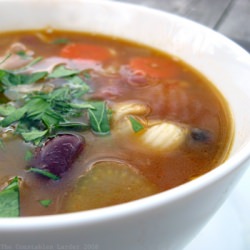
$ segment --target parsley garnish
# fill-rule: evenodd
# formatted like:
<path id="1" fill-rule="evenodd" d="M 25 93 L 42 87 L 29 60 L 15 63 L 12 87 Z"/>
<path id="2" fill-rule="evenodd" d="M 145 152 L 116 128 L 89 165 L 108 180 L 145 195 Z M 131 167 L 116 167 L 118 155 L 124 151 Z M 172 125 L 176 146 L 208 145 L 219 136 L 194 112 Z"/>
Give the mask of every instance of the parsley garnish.
<path id="1" fill-rule="evenodd" d="M 46 200 L 39 200 L 39 203 L 43 206 L 47 208 L 50 204 L 51 206 L 52 200 L 48 199 L 44 199 Z"/>
<path id="2" fill-rule="evenodd" d="M 110 132 L 110 128 L 107 109 L 105 102 L 91 102 L 91 105 L 95 108 L 93 109 L 88 109 L 89 116 L 90 120 L 90 124 L 91 128 L 95 133 L 100 134 L 106 134 Z"/>
<path id="3" fill-rule="evenodd" d="M 5 149 L 5 146 L 3 141 L 1 137 L 0 140 L 0 149 L 3 150 Z"/>
<path id="4" fill-rule="evenodd" d="M 35 83 L 40 80 L 44 78 L 48 73 L 46 72 L 38 72 L 31 74 L 21 74 L 15 73 L 8 71 L 0 69 L 0 81 L 4 86 L 6 88 L 19 85 Z"/>
<path id="5" fill-rule="evenodd" d="M 64 65 L 60 65 L 56 66 L 53 70 L 52 73 L 51 73 L 47 76 L 50 78 L 62 78 L 70 76 L 76 75 L 80 73 L 80 71 L 76 70 L 67 69 Z"/>
<path id="6" fill-rule="evenodd" d="M 32 57 L 30 55 L 26 55 L 28 54 L 24 51 L 21 50 L 15 53 L 23 59 L 26 60 L 26 59 L 30 59 Z"/>
<path id="7" fill-rule="evenodd" d="M 40 168 L 30 167 L 32 168 L 28 169 L 29 172 L 33 172 L 41 175 L 53 180 L 59 180 L 60 178 L 60 177 L 52 173 L 47 170 L 39 169 Z"/>
<path id="8" fill-rule="evenodd" d="M 129 119 L 131 123 L 133 129 L 135 133 L 136 133 L 142 130 L 143 128 L 144 130 L 144 126 L 136 119 L 132 116 L 130 116 Z"/>
<path id="9" fill-rule="evenodd" d="M 19 182 L 18 177 L 14 177 L 7 187 L 0 192 L 0 217 L 18 217 L 20 212 L 19 196 Z"/>
<path id="10" fill-rule="evenodd" d="M 70 40 L 66 38 L 59 38 L 54 40 L 50 43 L 55 44 L 66 44 L 70 43 Z"/>
<path id="11" fill-rule="evenodd" d="M 87 102 L 82 99 L 82 96 L 90 91 L 90 87 L 84 82 L 85 72 L 66 68 L 64 64 L 54 67 L 51 73 L 45 72 L 37 72 L 30 74 L 19 73 L 15 71 L 10 71 L 0 70 L 0 81 L 4 90 L 6 90 L 12 86 L 35 83 L 39 81 L 54 81 L 51 79 L 64 79 L 66 83 L 48 93 L 41 92 L 33 92 L 24 96 L 13 105 L 7 104 L 0 105 L 0 115 L 5 118 L 0 121 L 0 125 L 4 128 L 14 124 L 14 133 L 21 136 L 25 142 L 30 142 L 35 145 L 39 145 L 44 142 L 47 138 L 53 136 L 60 131 L 73 130 L 83 131 L 90 128 L 97 134 L 108 134 L 110 130 L 109 121 L 109 116 L 105 102 L 100 101 L 96 102 L 95 101 Z M 89 125 L 84 122 L 74 121 L 74 117 L 78 117 L 78 121 L 83 116 L 86 111 L 89 116 Z M 28 65 L 32 65 L 41 59 L 39 57 Z M 86 77 L 90 77 L 87 73 Z"/>
<path id="12" fill-rule="evenodd" d="M 27 150 L 25 154 L 25 161 L 30 161 L 33 157 L 33 153 L 31 151 Z"/>
<path id="13" fill-rule="evenodd" d="M 1 62 L 0 60 L 0 65 L 4 63 L 9 57 L 11 57 L 12 54 L 10 53 L 9 52 Z"/>

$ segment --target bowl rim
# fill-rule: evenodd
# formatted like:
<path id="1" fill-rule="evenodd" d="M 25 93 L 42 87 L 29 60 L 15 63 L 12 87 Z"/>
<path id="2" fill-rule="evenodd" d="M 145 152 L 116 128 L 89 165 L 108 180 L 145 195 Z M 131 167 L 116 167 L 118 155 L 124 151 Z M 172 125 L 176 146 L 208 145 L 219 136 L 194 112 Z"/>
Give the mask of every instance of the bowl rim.
<path id="1" fill-rule="evenodd" d="M 237 165 L 242 164 L 250 158 L 250 141 L 243 146 L 241 150 L 214 169 L 194 180 L 188 182 L 166 191 L 147 197 L 133 201 L 117 205 L 85 211 L 64 214 L 50 215 L 35 216 L 12 218 L 0 218 L 0 231 L 27 231 L 31 229 L 34 230 L 41 230 L 50 227 L 51 229 L 63 226 L 70 226 L 82 224 L 93 224 L 108 221 L 115 220 L 118 218 L 122 218 L 156 208 L 165 204 L 170 203 L 192 194 L 199 190 L 211 185 L 237 168 Z M 178 20 L 183 22 L 187 22 L 192 25 L 199 26 L 218 37 L 220 37 L 232 49 L 248 58 L 250 64 L 250 54 L 230 39 L 219 33 L 201 24 L 195 22 L 183 17 L 163 11 L 143 6 L 137 5 L 133 3 L 118 2 L 109 0 L 74 0 L 69 3 L 72 3 L 84 2 L 94 4 L 113 5 L 117 7 L 131 8 L 146 12 L 150 15 L 150 13 L 154 13 L 156 15 L 164 15 L 169 18 Z M 18 2 L 22 2 L 25 0 L 10 0 L 9 3 Z M 26 0 L 26 2 L 33 2 L 37 0 Z M 65 0 L 57 0 L 63 2 L 70 2 Z M 4 0 L 0 0 L 0 4 L 5 1 Z M 43 2 L 49 2 L 49 0 L 44 0 Z"/>

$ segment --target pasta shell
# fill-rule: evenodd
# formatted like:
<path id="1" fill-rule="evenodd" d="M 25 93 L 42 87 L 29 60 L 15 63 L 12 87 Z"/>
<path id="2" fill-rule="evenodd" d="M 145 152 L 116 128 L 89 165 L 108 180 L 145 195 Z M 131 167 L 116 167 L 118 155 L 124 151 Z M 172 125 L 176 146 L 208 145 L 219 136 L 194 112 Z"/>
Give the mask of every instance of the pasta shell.
<path id="1" fill-rule="evenodd" d="M 162 150 L 173 150 L 180 146 L 184 141 L 186 137 L 187 133 L 187 128 L 185 128 L 173 123 L 162 122 L 162 123 L 157 124 L 150 127 L 141 135 L 141 141 L 144 145 L 153 149 Z"/>

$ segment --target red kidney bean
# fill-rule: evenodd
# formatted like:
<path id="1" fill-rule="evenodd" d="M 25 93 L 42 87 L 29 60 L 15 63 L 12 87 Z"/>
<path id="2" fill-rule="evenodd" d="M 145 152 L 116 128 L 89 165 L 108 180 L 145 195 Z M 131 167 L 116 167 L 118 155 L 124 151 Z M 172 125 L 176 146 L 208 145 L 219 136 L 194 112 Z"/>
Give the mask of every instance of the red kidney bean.
<path id="1" fill-rule="evenodd" d="M 48 171 L 58 176 L 63 175 L 68 169 L 72 167 L 72 165 L 81 152 L 83 151 L 85 143 L 84 139 L 85 138 L 70 134 L 65 134 L 63 135 L 59 135 L 56 137 L 47 141 L 44 146 L 38 149 L 33 159 L 29 165 L 33 167 Z"/>

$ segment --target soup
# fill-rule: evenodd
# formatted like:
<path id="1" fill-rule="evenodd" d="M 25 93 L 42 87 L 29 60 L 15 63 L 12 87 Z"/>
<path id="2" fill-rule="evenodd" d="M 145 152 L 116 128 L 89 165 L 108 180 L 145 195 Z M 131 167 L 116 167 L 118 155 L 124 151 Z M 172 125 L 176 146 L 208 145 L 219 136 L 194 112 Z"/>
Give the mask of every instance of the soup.
<path id="1" fill-rule="evenodd" d="M 205 77 L 179 59 L 142 45 L 112 37 L 106 37 L 94 34 L 77 33 L 49 29 L 45 30 L 4 33 L 0 35 L 1 58 L 0 63 L 1 100 L 0 110 L 1 124 L 0 177 L 0 217 L 27 216 L 64 213 L 93 209 L 119 204 L 149 196 L 170 189 L 194 179 L 214 168 L 224 161 L 229 152 L 233 135 L 231 116 L 227 104 L 219 92 Z"/>

